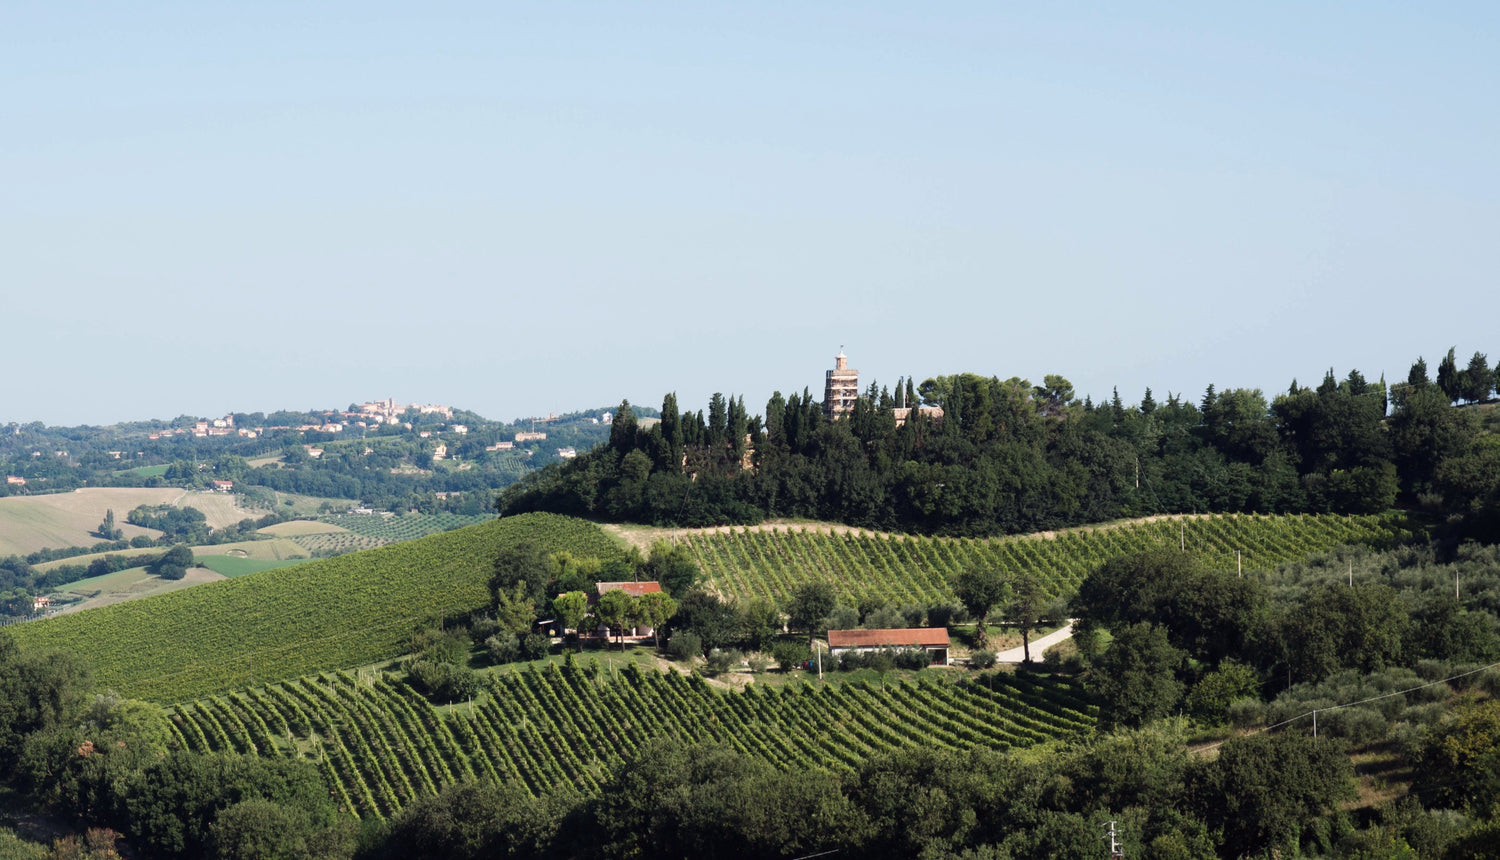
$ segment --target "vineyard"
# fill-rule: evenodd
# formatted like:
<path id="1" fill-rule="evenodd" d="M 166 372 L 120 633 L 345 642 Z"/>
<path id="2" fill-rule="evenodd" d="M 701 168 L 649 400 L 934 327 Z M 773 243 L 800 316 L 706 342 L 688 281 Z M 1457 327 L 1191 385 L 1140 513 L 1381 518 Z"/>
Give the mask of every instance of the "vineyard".
<path id="1" fill-rule="evenodd" d="M 343 528 L 354 534 L 385 543 L 397 543 L 493 520 L 493 514 L 464 515 L 446 512 L 434 514 L 418 514 L 390 515 L 381 513 L 365 514 L 336 514 L 319 517 L 319 521 Z"/>
<path id="2" fill-rule="evenodd" d="M 434 613 L 466 613 L 484 608 L 489 600 L 487 582 L 500 547 L 522 540 L 534 540 L 546 549 L 612 558 L 623 554 L 620 546 L 593 524 L 559 515 L 529 513 L 365 552 L 200 585 L 181 591 L 16 626 L 13 637 L 24 650 L 58 649 L 74 653 L 90 664 L 97 684 L 134 698 L 175 702 L 263 682 L 380 661 L 400 655 L 415 622 Z"/>
<path id="3" fill-rule="evenodd" d="M 868 595 L 895 604 L 952 600 L 951 578 L 971 565 L 994 566 L 1015 575 L 1034 577 L 1049 596 L 1069 596 L 1086 574 L 1107 559 L 1153 546 L 1183 546 L 1220 570 L 1263 570 L 1341 545 L 1391 546 L 1414 538 L 1410 525 L 1398 514 L 1371 516 L 1263 515 L 1221 515 L 1137 523 L 1114 527 L 1068 530 L 1051 537 L 1023 536 L 994 539 L 943 538 L 812 531 L 795 526 L 765 530 L 744 529 L 690 533 L 682 538 L 712 585 L 725 594 L 780 600 L 799 584 L 814 580 L 827 581 L 851 604 Z"/>
<path id="4" fill-rule="evenodd" d="M 786 769 L 819 767 L 847 771 L 876 753 L 917 746 L 954 749 L 1020 747 L 1090 731 L 1098 711 L 1073 681 L 997 673 L 958 682 L 939 678 L 878 684 L 862 681 L 719 692 L 698 679 L 628 666 L 615 678 L 581 666 L 552 666 L 495 676 L 490 694 L 441 714 L 402 682 L 332 673 L 202 699 L 173 708 L 170 721 L 178 743 L 186 748 L 315 758 L 342 805 L 362 816 L 387 817 L 407 804 L 461 779 L 520 780 L 535 794 L 565 784 L 586 792 L 597 791 L 620 764 L 655 738 L 720 742 Z"/>

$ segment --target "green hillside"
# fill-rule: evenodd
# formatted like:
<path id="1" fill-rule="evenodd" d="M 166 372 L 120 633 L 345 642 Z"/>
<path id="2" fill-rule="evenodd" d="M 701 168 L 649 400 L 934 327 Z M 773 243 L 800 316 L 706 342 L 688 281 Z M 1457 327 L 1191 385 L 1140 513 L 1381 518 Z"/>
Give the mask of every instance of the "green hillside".
<path id="1" fill-rule="evenodd" d="M 127 696 L 163 702 L 179 701 L 264 682 L 379 661 L 400 655 L 413 624 L 428 614 L 472 611 L 485 607 L 492 560 L 503 545 L 532 538 L 547 548 L 611 558 L 623 554 L 623 548 L 593 524 L 559 515 L 537 514 L 506 518 L 396 545 L 202 585 L 179 592 L 20 625 L 12 632 L 25 650 L 58 649 L 78 654 L 92 666 L 97 684 Z"/>

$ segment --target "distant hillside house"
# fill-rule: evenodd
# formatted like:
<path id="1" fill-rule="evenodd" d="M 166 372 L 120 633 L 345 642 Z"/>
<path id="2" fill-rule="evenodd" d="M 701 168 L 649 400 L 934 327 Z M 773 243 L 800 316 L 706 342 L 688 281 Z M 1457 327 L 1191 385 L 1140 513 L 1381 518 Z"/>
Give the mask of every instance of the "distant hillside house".
<path id="1" fill-rule="evenodd" d="M 502 441 L 492 445 L 486 446 L 485 450 L 489 452 L 514 449 L 514 442 L 508 441 Z"/>
<path id="2" fill-rule="evenodd" d="M 6 481 L 7 485 L 14 485 L 23 486 L 27 483 L 25 477 L 13 476 L 7 476 Z"/>
<path id="3" fill-rule="evenodd" d="M 547 437 L 546 432 L 519 432 L 515 434 L 514 441 L 517 443 L 532 441 L 545 441 Z"/>
<path id="4" fill-rule="evenodd" d="M 922 649 L 928 651 L 933 665 L 949 665 L 949 636 L 946 628 L 906 628 L 902 629 L 877 629 L 829 630 L 827 639 L 831 654 L 836 657 L 845 652 L 870 652 L 888 649 Z"/>
<path id="5" fill-rule="evenodd" d="M 469 428 L 465 425 L 459 424 L 455 424 L 450 427 L 452 433 L 459 435 L 465 435 L 469 432 Z"/>
<path id="6" fill-rule="evenodd" d="M 51 599 L 47 596 L 38 596 L 34 598 L 33 605 L 33 612 L 39 612 L 51 606 Z"/>
<path id="7" fill-rule="evenodd" d="M 565 459 L 571 459 L 576 458 L 577 453 L 574 447 L 564 447 L 557 449 L 557 457 Z"/>
<path id="8" fill-rule="evenodd" d="M 232 491 L 234 485 L 232 480 L 213 480 L 213 486 L 216 491 L 223 492 L 227 492 Z"/>

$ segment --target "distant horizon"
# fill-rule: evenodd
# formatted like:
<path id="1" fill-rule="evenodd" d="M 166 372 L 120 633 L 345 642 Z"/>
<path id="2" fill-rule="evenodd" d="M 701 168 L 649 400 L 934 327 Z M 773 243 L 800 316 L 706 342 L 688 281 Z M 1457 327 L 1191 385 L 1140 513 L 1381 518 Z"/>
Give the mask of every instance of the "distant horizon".
<path id="1" fill-rule="evenodd" d="M 269 414 L 286 411 L 314 414 L 346 411 L 347 405 L 386 400 L 382 397 L 338 401 L 341 405 L 302 408 L 289 406 L 252 409 L 233 408 L 199 413 L 180 411 L 173 415 L 69 423 L 56 423 L 38 418 L 0 418 L 0 426 L 29 424 L 39 420 L 47 427 L 108 427 L 122 424 L 154 421 L 169 422 L 185 416 L 203 419 L 219 418 L 229 414 Z M 439 405 L 470 412 L 497 423 L 508 423 L 603 410 L 613 410 L 624 400 L 629 400 L 633 408 L 660 409 L 662 399 L 674 390 L 670 389 L 651 400 L 621 397 L 602 405 L 560 407 L 543 412 L 504 418 L 462 402 L 428 398 L 390 397 L 399 405 Z M 1154 401 L 1161 403 L 1173 395 L 1196 404 L 1211 383 L 1217 391 L 1248 388 L 1262 391 L 1269 405 L 1295 381 L 1300 386 L 1314 388 L 1321 383 L 1330 367 L 1315 374 L 1290 378 L 1277 387 L 1206 382 L 1195 391 L 1170 390 L 1149 385 L 1132 394 L 1120 389 L 1121 401 L 1132 407 L 1138 406 L 1147 388 L 1151 389 Z M 1050 371 L 1032 376 L 990 373 L 973 370 L 957 370 L 939 374 L 920 374 L 913 377 L 916 384 L 939 375 L 971 373 L 987 378 L 1008 379 L 1015 375 L 1037 386 L 1048 373 L 1056 373 L 1074 383 L 1076 401 L 1091 399 L 1095 405 L 1110 402 L 1115 387 L 1102 393 L 1079 391 L 1075 378 L 1064 372 Z M 1339 381 L 1346 379 L 1350 370 L 1358 370 L 1374 385 L 1384 376 L 1387 385 L 1403 382 L 1418 357 L 1426 360 L 1430 377 L 1435 378 L 1437 365 L 1447 353 L 1445 348 L 1437 358 L 1415 355 L 1396 374 L 1386 371 L 1372 372 L 1363 368 L 1331 368 Z M 823 401 L 822 375 L 816 387 L 810 384 L 797 388 L 773 388 L 759 401 L 745 400 L 749 415 L 763 415 L 765 406 L 774 392 L 789 396 L 806 388 L 816 401 Z M 702 395 L 701 402 L 690 401 L 677 391 L 679 409 L 686 411 L 706 411 L 713 393 L 743 397 L 740 392 L 719 390 Z M 860 390 L 862 397 L 871 381 L 855 363 L 856 356 L 849 355 L 852 369 L 860 371 Z M 873 380 L 893 393 L 898 376 Z M 1464 353 L 1455 346 L 1457 362 L 1462 369 L 1472 352 Z M 834 366 L 830 355 L 829 368 Z"/>

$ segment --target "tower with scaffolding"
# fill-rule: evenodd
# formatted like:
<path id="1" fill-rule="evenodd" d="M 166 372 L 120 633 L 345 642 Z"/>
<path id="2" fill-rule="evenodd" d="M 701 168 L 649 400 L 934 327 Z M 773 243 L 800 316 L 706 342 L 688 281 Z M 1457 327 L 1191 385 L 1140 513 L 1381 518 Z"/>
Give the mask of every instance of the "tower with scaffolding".
<path id="1" fill-rule="evenodd" d="M 825 415 L 830 418 L 835 418 L 852 411 L 855 402 L 859 395 L 858 371 L 848 367 L 848 358 L 841 349 L 835 358 L 836 368 L 826 371 L 825 389 L 823 407 Z"/>

